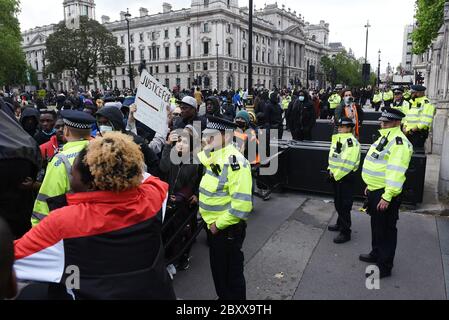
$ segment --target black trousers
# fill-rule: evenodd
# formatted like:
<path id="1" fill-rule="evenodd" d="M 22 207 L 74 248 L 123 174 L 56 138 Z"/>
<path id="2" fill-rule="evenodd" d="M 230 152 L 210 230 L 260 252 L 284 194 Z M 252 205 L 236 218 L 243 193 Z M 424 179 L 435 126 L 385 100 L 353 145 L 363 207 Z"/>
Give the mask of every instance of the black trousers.
<path id="1" fill-rule="evenodd" d="M 241 249 L 246 235 L 246 222 L 243 221 L 238 224 L 221 231 L 216 235 L 212 235 L 207 229 L 209 245 L 210 253 L 210 262 L 214 283 L 219 300 L 246 300 L 246 283 L 244 275 L 244 256 Z"/>
<path id="2" fill-rule="evenodd" d="M 334 195 L 334 200 L 335 208 L 338 214 L 337 225 L 339 226 L 341 234 L 350 235 L 351 233 L 351 212 L 353 204 L 354 184 L 354 173 L 350 173 L 338 182 L 333 179 Z"/>
<path id="3" fill-rule="evenodd" d="M 421 130 L 423 131 L 410 132 L 407 136 L 407 137 L 412 144 L 414 148 L 415 151 L 423 151 L 424 149 L 425 143 L 428 137 L 429 132 L 426 130 Z"/>
<path id="4" fill-rule="evenodd" d="M 377 211 L 377 206 L 384 192 L 383 188 L 382 190 L 370 191 L 368 195 L 368 212 L 371 217 L 372 249 L 370 255 L 377 259 L 377 265 L 381 272 L 388 272 L 393 268 L 393 264 L 397 242 L 397 230 L 396 225 L 399 218 L 399 210 L 401 202 L 400 196 L 392 199 L 388 209 L 384 212 Z"/>

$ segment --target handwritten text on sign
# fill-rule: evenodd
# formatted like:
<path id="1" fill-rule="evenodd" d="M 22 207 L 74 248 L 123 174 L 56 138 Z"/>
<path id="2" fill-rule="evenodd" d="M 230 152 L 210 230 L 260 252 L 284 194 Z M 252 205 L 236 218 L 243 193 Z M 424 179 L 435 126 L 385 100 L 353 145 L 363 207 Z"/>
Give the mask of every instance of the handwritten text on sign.
<path id="1" fill-rule="evenodd" d="M 171 95 L 170 91 L 166 88 L 145 70 L 143 70 L 141 76 L 136 98 L 137 110 L 135 114 L 136 119 L 155 131 L 163 135 L 167 134 L 167 111 L 170 106 L 170 101 Z"/>

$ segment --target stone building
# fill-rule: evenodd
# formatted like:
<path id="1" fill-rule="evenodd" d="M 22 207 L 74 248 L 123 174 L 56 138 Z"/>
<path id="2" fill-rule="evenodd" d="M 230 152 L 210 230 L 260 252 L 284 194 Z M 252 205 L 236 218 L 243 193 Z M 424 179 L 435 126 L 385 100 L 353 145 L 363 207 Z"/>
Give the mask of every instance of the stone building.
<path id="1" fill-rule="evenodd" d="M 171 88 L 177 85 L 184 89 L 196 85 L 206 89 L 246 88 L 248 69 L 248 8 L 238 6 L 238 0 L 192 0 L 190 7 L 175 11 L 169 3 L 163 3 L 162 12 L 151 14 L 147 8 L 140 8 L 138 16 L 129 18 L 132 67 L 136 70 L 144 59 L 147 70 L 168 87 Z M 253 82 L 255 86 L 263 86 L 267 88 L 286 86 L 290 84 L 305 84 L 311 79 L 310 86 L 324 86 L 324 76 L 321 72 L 319 63 L 322 56 L 329 54 L 329 25 L 323 21 L 316 25 L 306 22 L 300 14 L 284 7 L 280 8 L 276 3 L 255 11 L 253 27 Z M 126 50 L 126 60 L 124 65 L 111 71 L 113 78 L 108 87 L 123 89 L 130 87 L 128 67 L 128 37 L 126 16 L 123 10 L 118 21 L 113 21 L 107 16 L 101 16 L 101 23 L 116 36 L 118 44 Z M 23 47 L 29 63 L 36 68 L 40 82 L 49 82 L 43 76 L 45 48 L 45 39 L 54 31 L 55 25 L 51 25 L 23 32 Z M 63 4 L 66 23 L 76 27 L 77 20 L 82 14 L 95 19 L 95 4 L 93 0 L 65 0 Z M 73 80 L 73 73 L 68 72 L 58 81 L 57 89 L 70 87 Z M 91 88 L 102 87 L 98 79 L 93 78 Z M 136 76 L 133 83 L 138 83 L 140 77 Z"/>

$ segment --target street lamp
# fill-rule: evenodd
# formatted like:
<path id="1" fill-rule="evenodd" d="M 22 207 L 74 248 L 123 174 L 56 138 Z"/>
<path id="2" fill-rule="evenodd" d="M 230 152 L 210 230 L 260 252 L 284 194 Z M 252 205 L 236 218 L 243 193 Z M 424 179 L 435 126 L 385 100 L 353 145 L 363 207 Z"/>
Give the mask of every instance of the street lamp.
<path id="1" fill-rule="evenodd" d="M 281 80 L 282 78 L 281 88 L 280 88 L 281 90 L 284 86 L 285 82 L 285 48 L 283 49 L 282 58 L 282 75 Z"/>
<path id="2" fill-rule="evenodd" d="M 249 0 L 249 30 L 248 34 L 249 38 L 248 53 L 248 89 L 249 95 L 253 95 L 253 0 Z"/>
<path id="3" fill-rule="evenodd" d="M 381 51 L 379 48 L 378 55 L 378 67 L 377 82 L 377 86 L 379 89 L 380 85 L 380 63 L 381 61 L 380 57 Z"/>
<path id="4" fill-rule="evenodd" d="M 217 93 L 219 90 L 219 55 L 218 57 L 219 51 L 219 44 L 217 41 L 216 46 L 216 56 L 217 62 L 216 60 L 217 68 Z"/>
<path id="5" fill-rule="evenodd" d="M 368 43 L 368 39 L 369 29 L 371 26 L 368 21 L 366 25 L 364 26 L 366 29 L 366 42 L 365 59 L 365 64 L 367 64 L 367 59 Z"/>
<path id="6" fill-rule="evenodd" d="M 133 72 L 131 64 L 131 54 L 130 35 L 130 20 L 131 15 L 129 12 L 129 8 L 127 8 L 127 11 L 125 15 L 125 19 L 127 22 L 128 41 L 128 49 L 129 67 L 129 73 L 130 85 L 130 89 L 133 90 Z"/>

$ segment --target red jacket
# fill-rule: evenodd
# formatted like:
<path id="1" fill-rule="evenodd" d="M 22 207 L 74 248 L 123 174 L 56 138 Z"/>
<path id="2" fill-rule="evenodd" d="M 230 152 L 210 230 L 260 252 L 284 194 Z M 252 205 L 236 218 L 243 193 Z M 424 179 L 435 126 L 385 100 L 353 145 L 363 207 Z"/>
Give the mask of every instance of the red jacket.
<path id="1" fill-rule="evenodd" d="M 134 189 L 119 193 L 109 192 L 90 192 L 67 195 L 68 206 L 55 210 L 37 226 L 32 229 L 20 239 L 15 242 L 15 269 L 18 279 L 52 283 L 57 283 L 64 286 L 75 265 L 79 270 L 80 280 L 79 288 L 69 288 L 77 299 L 174 299 L 175 295 L 165 267 L 163 246 L 161 240 L 161 225 L 156 215 L 163 210 L 163 204 L 167 196 L 168 185 L 157 178 L 151 176 L 141 185 Z"/>
<path id="2" fill-rule="evenodd" d="M 53 135 L 48 142 L 44 143 L 45 144 L 40 145 L 40 148 L 43 160 L 44 159 L 51 159 L 59 149 L 59 146 L 56 135 Z"/>

